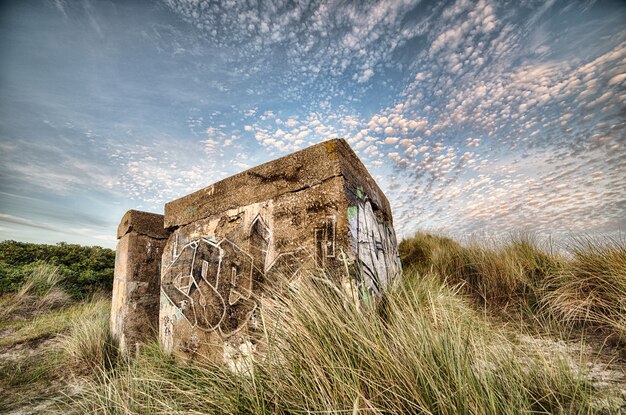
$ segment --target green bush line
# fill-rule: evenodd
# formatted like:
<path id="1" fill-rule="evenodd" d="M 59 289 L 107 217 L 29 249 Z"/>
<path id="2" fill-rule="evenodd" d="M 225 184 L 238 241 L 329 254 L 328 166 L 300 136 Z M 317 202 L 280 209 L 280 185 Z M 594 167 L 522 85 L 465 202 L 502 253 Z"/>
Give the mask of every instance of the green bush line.
<path id="1" fill-rule="evenodd" d="M 0 295 L 16 291 L 28 280 L 35 270 L 43 264 L 50 264 L 56 266 L 61 278 L 61 285 L 73 298 L 83 298 L 94 292 L 103 290 L 110 291 L 112 287 L 115 254 L 113 250 L 95 246 L 89 247 L 73 244 L 59 243 L 55 245 L 36 244 L 12 241 L 5 241 L 0 243 Z M 45 291 L 48 287 L 35 287 L 35 291 Z"/>

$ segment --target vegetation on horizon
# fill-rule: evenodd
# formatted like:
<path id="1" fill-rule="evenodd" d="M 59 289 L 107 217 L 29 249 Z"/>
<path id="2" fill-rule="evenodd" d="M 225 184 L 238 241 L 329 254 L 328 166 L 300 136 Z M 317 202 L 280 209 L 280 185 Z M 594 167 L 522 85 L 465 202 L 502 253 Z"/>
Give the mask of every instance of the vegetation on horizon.
<path id="1" fill-rule="evenodd" d="M 35 284 L 46 282 L 37 276 L 38 270 L 49 265 L 55 266 L 56 283 L 75 299 L 83 298 L 98 291 L 110 291 L 112 287 L 115 256 L 115 251 L 97 246 L 89 247 L 61 242 L 55 245 L 37 244 L 6 240 L 0 243 L 0 295 L 18 290 L 24 283 Z M 34 287 L 38 290 L 46 290 L 48 286 L 44 284 L 40 287 Z"/>

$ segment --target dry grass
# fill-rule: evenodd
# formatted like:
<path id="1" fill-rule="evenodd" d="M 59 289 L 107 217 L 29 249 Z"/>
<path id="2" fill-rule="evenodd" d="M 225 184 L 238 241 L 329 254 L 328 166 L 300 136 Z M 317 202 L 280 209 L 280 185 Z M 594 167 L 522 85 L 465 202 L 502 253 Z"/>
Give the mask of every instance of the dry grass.
<path id="1" fill-rule="evenodd" d="M 84 302 L 73 302 L 59 284 L 61 279 L 56 266 L 40 264 L 35 266 L 21 287 L 15 292 L 0 297 L 0 398 L 0 411 L 26 407 L 36 413 L 51 405 L 65 387 L 67 379 L 85 367 L 92 367 L 95 360 L 103 361 L 108 351 L 103 350 L 109 327 L 102 327 L 103 317 L 108 321 L 110 307 L 108 299 L 95 299 Z"/>
<path id="2" fill-rule="evenodd" d="M 71 302 L 71 298 L 59 285 L 63 277 L 58 267 L 50 264 L 41 263 L 34 266 L 28 277 L 16 292 L 2 296 L 0 299 L 0 319 L 5 321 L 19 319 L 26 320 L 35 316 L 59 309 Z"/>
<path id="3" fill-rule="evenodd" d="M 593 413 L 592 388 L 559 359 L 546 360 L 543 355 L 523 353 L 476 314 L 465 301 L 434 277 L 407 274 L 403 285 L 395 287 L 384 304 L 384 310 L 356 302 L 352 296 L 323 276 L 310 276 L 266 301 L 262 308 L 263 334 L 256 347 L 264 352 L 258 356 L 249 373 L 235 374 L 222 364 L 204 363 L 189 365 L 177 364 L 162 353 L 156 345 L 146 348 L 132 361 L 122 361 L 112 370 L 102 369 L 80 398 L 75 398 L 69 408 L 78 413 L 140 414 L 215 413 L 285 414 L 304 413 L 413 413 L 444 414 Z"/>
<path id="4" fill-rule="evenodd" d="M 544 281 L 542 303 L 550 314 L 569 324 L 582 325 L 592 325 L 604 328 L 626 346 L 626 241 L 610 239 L 599 242 L 578 239 L 568 247 L 573 257 L 563 265 L 559 271 L 548 276 Z"/>
<path id="5" fill-rule="evenodd" d="M 57 309 L 39 306 L 41 299 L 54 293 L 54 278 L 44 279 L 46 290 L 25 289 L 14 296 L 35 312 L 4 311 L 9 320 L 0 322 L 0 329 L 11 334 L 0 339 L 0 349 L 61 334 L 54 351 L 21 359 L 19 366 L 0 365 L 2 382 L 9 392 L 1 396 L 6 407 L 20 405 L 38 394 L 48 397 L 62 390 L 68 394 L 57 410 L 63 413 L 151 414 L 204 413 L 281 414 L 318 413 L 430 414 L 619 413 L 619 400 L 604 399 L 604 392 L 593 388 L 582 371 L 572 371 L 571 362 L 558 353 L 547 353 L 511 341 L 512 336 L 479 311 L 513 308 L 523 309 L 527 316 L 546 315 L 567 325 L 589 325 L 616 333 L 624 333 L 624 245 L 614 241 L 605 245 L 577 242 L 561 255 L 529 238 L 518 238 L 506 245 L 464 247 L 449 239 L 419 234 L 414 240 L 402 242 L 403 259 L 408 266 L 402 278 L 381 304 L 363 303 L 323 274 L 310 275 L 277 290 L 271 298 L 265 298 L 260 309 L 261 328 L 254 338 L 257 352 L 248 372 L 236 374 L 220 363 L 179 364 L 163 353 L 156 343 L 142 349 L 133 360 L 118 356 L 110 343 L 108 328 L 109 300 L 97 297 Z M 81 392 L 68 392 L 67 381 L 81 384 Z M 21 399 L 20 388 L 28 388 L 36 394 Z M 478 311 L 468 297 L 484 305 Z"/>
<path id="6" fill-rule="evenodd" d="M 90 372 L 95 369 L 107 366 L 110 359 L 114 357 L 115 352 L 112 343 L 109 330 L 110 299 L 96 297 L 82 306 L 74 315 L 68 332 L 62 336 L 61 348 L 64 352 L 68 363 L 72 365 L 74 372 Z"/>
<path id="7" fill-rule="evenodd" d="M 539 243 L 536 239 L 528 235 L 518 235 L 503 244 L 472 243 L 465 247 L 448 238 L 418 233 L 415 237 L 404 241 L 400 244 L 401 257 L 405 265 L 422 273 L 431 271 L 442 279 L 452 284 L 461 284 L 464 292 L 482 305 L 494 310 L 511 309 L 524 312 L 526 318 L 540 321 L 548 319 L 552 323 L 558 322 L 561 328 L 582 327 L 602 330 L 609 335 L 626 341 L 626 241 L 613 239 L 595 240 L 588 238 L 577 239 L 558 251 L 549 245 Z"/>

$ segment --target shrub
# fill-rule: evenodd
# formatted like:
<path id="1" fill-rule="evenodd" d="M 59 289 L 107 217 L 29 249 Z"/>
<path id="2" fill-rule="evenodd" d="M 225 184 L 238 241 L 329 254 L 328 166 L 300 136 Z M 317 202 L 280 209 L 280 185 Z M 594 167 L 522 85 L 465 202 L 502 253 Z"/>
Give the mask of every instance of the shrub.
<path id="1" fill-rule="evenodd" d="M 16 266 L 0 261 L 0 295 L 10 292 L 16 291 L 23 282 L 24 278 L 22 267 Z"/>
<path id="2" fill-rule="evenodd" d="M 56 266 L 63 277 L 60 285 L 76 299 L 84 298 L 98 291 L 110 291 L 112 287 L 115 254 L 112 250 L 99 247 L 86 247 L 78 245 L 62 243 L 55 245 L 36 244 L 11 241 L 0 242 L 0 295 L 18 290 L 28 279 L 32 272 L 33 264 L 47 263 Z"/>

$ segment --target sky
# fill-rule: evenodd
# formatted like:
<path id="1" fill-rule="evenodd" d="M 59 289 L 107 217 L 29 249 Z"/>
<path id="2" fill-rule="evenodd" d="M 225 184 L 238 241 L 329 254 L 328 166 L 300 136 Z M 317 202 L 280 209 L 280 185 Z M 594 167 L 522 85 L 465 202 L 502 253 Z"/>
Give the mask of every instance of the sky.
<path id="1" fill-rule="evenodd" d="M 241 1 L 167 0 L 163 1 L 25 0 L 0 2 L 0 238 L 43 243 L 67 242 L 114 247 L 116 228 L 124 212 L 130 208 L 162 213 L 164 203 L 254 166 L 328 139 L 345 137 L 390 200 L 396 232 L 401 239 L 421 229 L 455 236 L 506 234 L 519 231 L 560 236 L 622 234 L 626 229 L 626 4 L 622 1 L 432 1 Z"/>

